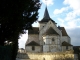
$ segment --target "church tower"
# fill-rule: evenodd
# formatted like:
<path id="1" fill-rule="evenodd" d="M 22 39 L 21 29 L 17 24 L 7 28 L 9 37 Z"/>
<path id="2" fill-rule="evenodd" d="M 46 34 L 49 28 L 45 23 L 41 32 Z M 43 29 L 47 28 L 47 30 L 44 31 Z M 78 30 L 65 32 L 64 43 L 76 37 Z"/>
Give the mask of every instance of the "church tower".
<path id="1" fill-rule="evenodd" d="M 54 20 L 52 20 L 49 15 L 48 10 L 47 10 L 47 7 L 45 8 L 45 12 L 44 13 L 43 19 L 41 21 L 39 21 L 39 40 L 40 40 L 40 44 L 42 46 L 42 50 L 43 52 L 53 52 L 56 51 L 55 46 L 57 47 L 57 51 L 59 49 L 60 50 L 60 48 L 58 48 L 58 47 L 60 47 L 60 43 L 61 41 L 60 41 L 61 39 L 58 37 L 61 36 L 61 31 L 58 29 Z M 59 31 L 59 34 L 58 34 Z M 53 51 L 53 50 L 55 50 Z M 57 39 L 57 40 L 56 39 Z M 58 46 L 59 45 L 59 46 Z M 54 49 L 53 49 L 54 48 Z"/>

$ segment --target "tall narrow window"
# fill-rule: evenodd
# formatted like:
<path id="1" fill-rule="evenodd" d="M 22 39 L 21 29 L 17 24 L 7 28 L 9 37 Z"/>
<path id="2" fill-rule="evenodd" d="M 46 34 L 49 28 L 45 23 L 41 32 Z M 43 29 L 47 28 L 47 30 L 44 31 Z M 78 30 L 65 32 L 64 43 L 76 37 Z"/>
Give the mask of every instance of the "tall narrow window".
<path id="1" fill-rule="evenodd" d="M 54 41 L 54 38 L 52 38 L 52 41 Z"/>
<path id="2" fill-rule="evenodd" d="M 35 50 L 35 46 L 32 46 L 32 50 Z"/>
<path id="3" fill-rule="evenodd" d="M 66 51 L 68 48 L 68 46 L 66 46 Z"/>

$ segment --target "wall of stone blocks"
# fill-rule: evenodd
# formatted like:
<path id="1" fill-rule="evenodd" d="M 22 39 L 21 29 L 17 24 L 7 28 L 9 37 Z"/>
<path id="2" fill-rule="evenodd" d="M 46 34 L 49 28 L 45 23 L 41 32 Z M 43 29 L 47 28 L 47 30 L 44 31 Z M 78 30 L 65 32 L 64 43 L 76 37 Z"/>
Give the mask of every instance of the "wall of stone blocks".
<path id="1" fill-rule="evenodd" d="M 35 48 L 35 50 L 32 50 L 32 46 L 26 46 L 25 48 L 26 52 L 40 52 L 41 48 L 40 46 L 34 46 Z"/>
<path id="2" fill-rule="evenodd" d="M 48 53 L 27 53 L 27 54 L 29 57 L 30 58 L 25 60 L 76 60 L 74 57 L 74 55 L 73 51 L 67 51 L 65 52 L 60 52 Z M 76 56 L 76 58 L 77 58 L 77 57 Z M 23 60 L 24 60 L 24 59 L 23 58 Z"/>
<path id="3" fill-rule="evenodd" d="M 42 53 L 44 54 L 40 53 L 35 53 L 37 54 L 33 53 L 28 53 L 28 55 L 30 58 L 31 59 L 44 60 L 64 60 L 62 59 L 67 60 L 74 60 L 74 54 L 72 53 L 67 53 L 69 52 L 63 53 L 64 52 L 60 53 Z"/>
<path id="4" fill-rule="evenodd" d="M 71 45 L 71 41 L 69 37 L 67 36 L 62 36 L 61 40 L 62 38 L 61 42 L 65 41 L 66 42 L 70 43 Z"/>
<path id="5" fill-rule="evenodd" d="M 66 49 L 66 46 L 62 46 L 62 51 L 71 50 L 73 50 L 73 46 L 68 46 L 68 49 Z"/>
<path id="6" fill-rule="evenodd" d="M 39 35 L 37 34 L 29 34 L 28 37 L 28 43 L 32 41 L 37 41 L 35 42 L 39 43 Z"/>

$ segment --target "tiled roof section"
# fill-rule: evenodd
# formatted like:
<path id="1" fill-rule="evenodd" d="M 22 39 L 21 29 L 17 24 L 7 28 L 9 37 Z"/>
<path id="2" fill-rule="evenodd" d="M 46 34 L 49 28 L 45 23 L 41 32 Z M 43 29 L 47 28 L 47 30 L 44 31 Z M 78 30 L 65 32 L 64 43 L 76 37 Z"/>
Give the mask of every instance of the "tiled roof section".
<path id="1" fill-rule="evenodd" d="M 59 27 L 59 28 L 62 32 L 62 36 L 68 36 L 68 35 L 64 27 Z"/>
<path id="2" fill-rule="evenodd" d="M 63 43 L 62 41 L 62 46 L 72 46 L 72 45 L 64 41 Z"/>
<path id="3" fill-rule="evenodd" d="M 39 34 L 39 28 L 37 27 L 33 27 L 33 28 L 28 30 L 28 34 Z"/>
<path id="4" fill-rule="evenodd" d="M 80 53 L 80 46 L 73 46 L 74 53 Z"/>
<path id="5" fill-rule="evenodd" d="M 31 43 L 26 44 L 26 46 L 41 46 L 39 44 L 34 41 L 29 42 Z"/>
<path id="6" fill-rule="evenodd" d="M 59 35 L 51 26 L 43 35 L 49 35 L 54 34 Z"/>

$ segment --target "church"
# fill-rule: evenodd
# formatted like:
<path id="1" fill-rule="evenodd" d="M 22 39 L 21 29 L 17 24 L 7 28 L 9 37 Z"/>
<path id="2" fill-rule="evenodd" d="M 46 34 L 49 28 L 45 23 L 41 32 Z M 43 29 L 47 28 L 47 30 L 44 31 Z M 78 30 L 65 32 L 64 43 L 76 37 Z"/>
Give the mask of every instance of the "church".
<path id="1" fill-rule="evenodd" d="M 78 54 L 74 53 L 73 45 L 71 44 L 71 40 L 65 29 L 65 27 L 63 27 L 57 26 L 57 23 L 53 20 L 50 18 L 47 7 L 45 9 L 44 15 L 42 19 L 42 20 L 39 21 L 38 24 L 39 22 L 39 27 L 32 27 L 32 29 L 29 29 L 28 32 L 28 39 L 25 45 L 25 49 L 19 49 L 18 54 L 16 60 L 79 60 L 78 58 Z"/>

